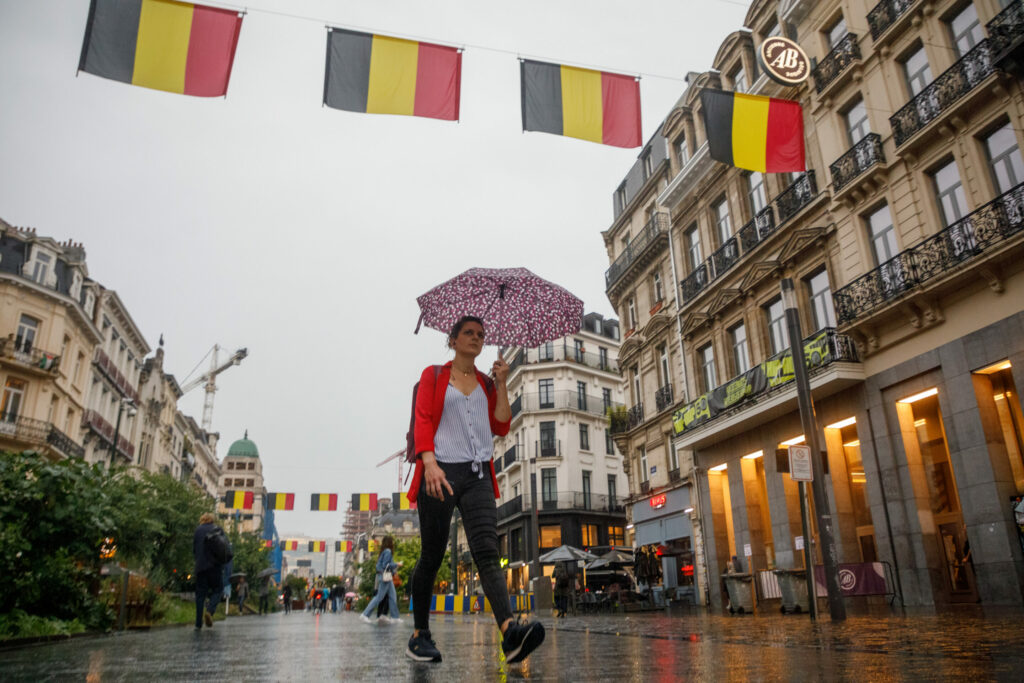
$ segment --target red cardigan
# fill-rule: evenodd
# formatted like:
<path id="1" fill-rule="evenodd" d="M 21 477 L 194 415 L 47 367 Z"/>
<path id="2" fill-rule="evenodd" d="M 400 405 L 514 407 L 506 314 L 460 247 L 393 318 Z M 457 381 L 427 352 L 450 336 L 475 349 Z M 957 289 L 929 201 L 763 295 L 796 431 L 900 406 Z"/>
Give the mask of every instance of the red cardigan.
<path id="1" fill-rule="evenodd" d="M 435 450 L 434 436 L 439 425 L 444 406 L 445 396 L 449 384 L 452 362 L 443 365 L 435 378 L 434 366 L 428 366 L 422 373 L 416 398 L 414 436 L 417 459 L 407 499 L 412 503 L 416 501 L 424 469 L 423 461 L 418 456 L 424 452 Z M 508 435 L 511 421 L 500 421 L 495 418 L 495 412 L 497 396 L 493 386 L 489 392 L 487 378 L 477 369 L 477 381 L 485 390 L 492 433 L 499 436 Z M 489 464 L 495 498 L 501 497 L 492 460 Z"/>

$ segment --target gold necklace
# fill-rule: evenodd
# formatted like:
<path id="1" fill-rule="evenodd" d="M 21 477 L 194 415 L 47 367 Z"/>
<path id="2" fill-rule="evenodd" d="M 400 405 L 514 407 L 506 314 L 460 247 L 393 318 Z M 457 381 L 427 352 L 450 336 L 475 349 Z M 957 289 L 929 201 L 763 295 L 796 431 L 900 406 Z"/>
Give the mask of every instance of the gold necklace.
<path id="1" fill-rule="evenodd" d="M 461 370 L 463 369 L 456 367 L 453 363 L 452 368 L 464 374 L 464 376 L 468 377 L 472 374 L 475 369 L 475 366 L 472 367 L 471 370 Z"/>

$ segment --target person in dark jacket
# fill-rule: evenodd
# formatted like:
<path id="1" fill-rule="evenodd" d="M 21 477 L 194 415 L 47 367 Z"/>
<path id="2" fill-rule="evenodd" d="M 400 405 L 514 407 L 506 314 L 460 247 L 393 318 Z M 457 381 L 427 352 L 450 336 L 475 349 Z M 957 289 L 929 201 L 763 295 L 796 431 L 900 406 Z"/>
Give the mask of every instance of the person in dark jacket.
<path id="1" fill-rule="evenodd" d="M 208 628 L 213 626 L 213 615 L 220 600 L 223 588 L 221 573 L 221 565 L 216 562 L 205 542 L 207 535 L 218 528 L 213 513 L 203 513 L 199 520 L 199 525 L 195 530 L 193 543 L 194 567 L 194 575 L 196 584 L 195 595 L 196 612 L 195 629 L 201 629 L 204 622 Z"/>

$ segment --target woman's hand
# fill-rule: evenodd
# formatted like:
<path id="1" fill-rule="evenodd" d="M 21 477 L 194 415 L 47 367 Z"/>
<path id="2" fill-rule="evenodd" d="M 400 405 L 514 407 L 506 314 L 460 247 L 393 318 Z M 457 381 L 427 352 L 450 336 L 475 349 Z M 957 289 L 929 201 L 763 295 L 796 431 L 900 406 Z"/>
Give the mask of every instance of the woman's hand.
<path id="1" fill-rule="evenodd" d="M 503 357 L 499 354 L 492 366 L 492 373 L 497 384 L 504 385 L 507 380 L 509 372 L 509 367 Z"/>
<path id="2" fill-rule="evenodd" d="M 427 494 L 440 500 L 444 500 L 444 490 L 446 489 L 449 495 L 454 495 L 453 489 L 447 480 L 443 471 L 437 463 L 433 453 L 429 452 L 425 452 L 421 456 L 424 463 L 424 475 L 425 489 Z"/>

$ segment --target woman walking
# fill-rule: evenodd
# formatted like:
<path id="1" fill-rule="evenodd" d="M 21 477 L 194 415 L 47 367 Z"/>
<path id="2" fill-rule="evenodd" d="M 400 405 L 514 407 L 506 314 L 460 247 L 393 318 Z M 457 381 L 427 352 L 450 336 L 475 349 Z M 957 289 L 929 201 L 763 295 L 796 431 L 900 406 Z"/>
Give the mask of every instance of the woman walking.
<path id="1" fill-rule="evenodd" d="M 492 367 L 493 381 L 475 368 L 475 360 L 482 350 L 485 333 L 481 319 L 463 315 L 452 328 L 447 342 L 456 358 L 443 366 L 430 366 L 422 372 L 416 399 L 414 434 L 417 459 L 408 499 L 417 504 L 421 538 L 421 555 L 414 570 L 411 582 L 415 629 L 405 652 L 412 660 L 438 662 L 442 659 L 429 630 L 430 598 L 438 569 L 442 563 L 454 508 L 460 509 L 470 550 L 502 636 L 502 649 L 508 663 L 524 660 L 544 639 L 544 627 L 538 622 L 516 622 L 513 618 L 504 576 L 499 563 L 495 498 L 499 495 L 492 459 L 492 435 L 506 436 L 512 419 L 506 384 L 509 368 L 500 355 Z"/>
<path id="2" fill-rule="evenodd" d="M 369 616 L 386 597 L 389 601 L 390 608 L 390 623 L 396 623 L 400 621 L 396 595 L 392 577 L 400 565 L 393 561 L 393 553 L 394 541 L 391 536 L 386 536 L 382 542 L 382 549 L 376 564 L 377 578 L 379 582 L 377 593 L 364 610 L 360 618 L 366 623 L 373 623 Z"/>

